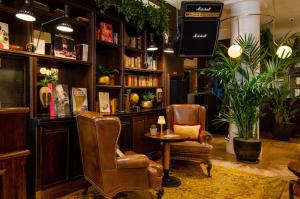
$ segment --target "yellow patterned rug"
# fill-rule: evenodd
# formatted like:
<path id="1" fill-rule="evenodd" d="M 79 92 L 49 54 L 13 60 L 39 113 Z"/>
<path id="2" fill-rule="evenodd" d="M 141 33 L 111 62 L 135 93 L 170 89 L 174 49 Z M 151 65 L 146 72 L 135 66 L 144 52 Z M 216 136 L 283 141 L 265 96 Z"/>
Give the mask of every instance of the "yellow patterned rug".
<path id="1" fill-rule="evenodd" d="M 212 173 L 212 178 L 207 178 L 202 169 L 194 166 L 179 166 L 177 165 L 170 174 L 180 178 L 182 182 L 181 186 L 174 188 L 165 188 L 165 193 L 162 199 L 241 199 L 280 199 L 284 189 L 287 189 L 287 182 L 278 178 L 261 176 L 243 172 L 235 169 L 217 166 L 213 166 Z M 125 194 L 118 195 L 113 199 L 156 199 L 155 192 L 150 190 L 145 191 L 135 192 L 125 192 Z M 91 188 L 90 188 L 87 196 L 80 196 L 81 191 L 76 192 L 62 198 L 60 199 L 102 199 L 102 197 Z"/>

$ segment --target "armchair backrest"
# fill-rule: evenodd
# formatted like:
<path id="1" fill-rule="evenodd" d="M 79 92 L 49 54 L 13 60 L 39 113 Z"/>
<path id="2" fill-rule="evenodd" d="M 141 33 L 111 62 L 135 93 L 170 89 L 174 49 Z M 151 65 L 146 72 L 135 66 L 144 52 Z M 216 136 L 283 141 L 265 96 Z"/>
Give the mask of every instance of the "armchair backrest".
<path id="1" fill-rule="evenodd" d="M 206 109 L 205 107 L 197 104 L 174 104 L 167 107 L 167 124 L 169 129 L 173 130 L 173 125 L 176 124 L 188 124 L 186 125 L 200 124 L 202 130 L 205 130 Z"/>
<path id="2" fill-rule="evenodd" d="M 94 112 L 81 112 L 77 117 L 77 125 L 82 158 L 84 174 L 85 178 L 86 178 L 101 187 L 103 187 L 103 172 L 106 170 L 112 170 L 117 168 L 116 163 L 116 150 L 118 138 L 120 133 L 121 125 L 120 120 L 116 117 L 103 117 L 99 114 Z"/>

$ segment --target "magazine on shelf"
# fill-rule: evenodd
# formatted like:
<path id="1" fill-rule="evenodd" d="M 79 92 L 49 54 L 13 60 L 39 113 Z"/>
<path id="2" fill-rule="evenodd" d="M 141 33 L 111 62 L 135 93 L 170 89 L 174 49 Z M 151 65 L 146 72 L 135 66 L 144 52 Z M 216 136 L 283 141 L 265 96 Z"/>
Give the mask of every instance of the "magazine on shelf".
<path id="1" fill-rule="evenodd" d="M 99 109 L 99 112 L 109 113 L 110 111 L 110 104 L 109 93 L 107 92 L 98 92 Z"/>
<path id="2" fill-rule="evenodd" d="M 101 35 L 101 40 L 104 41 L 108 42 L 113 43 L 113 28 L 111 24 L 103 22 L 99 22 L 101 23 L 98 25 L 100 25 Z"/>
<path id="3" fill-rule="evenodd" d="M 88 107 L 87 92 L 87 88 L 79 88 L 73 87 L 71 90 L 71 101 L 72 113 L 76 115 L 77 114 L 80 112 L 87 111 L 88 111 Z"/>
<path id="4" fill-rule="evenodd" d="M 62 35 L 55 35 L 54 38 L 54 55 L 58 57 L 61 57 L 71 59 L 76 59 L 75 47 L 75 43 L 74 39 L 68 36 Z"/>
<path id="5" fill-rule="evenodd" d="M 70 115 L 70 104 L 69 97 L 68 86 L 64 84 L 57 84 L 55 85 L 54 94 L 54 100 L 55 112 L 56 116 L 60 116 L 59 117 L 63 116 Z"/>
<path id="6" fill-rule="evenodd" d="M 9 28 L 7 23 L 0 22 L 0 49 L 9 49 Z"/>

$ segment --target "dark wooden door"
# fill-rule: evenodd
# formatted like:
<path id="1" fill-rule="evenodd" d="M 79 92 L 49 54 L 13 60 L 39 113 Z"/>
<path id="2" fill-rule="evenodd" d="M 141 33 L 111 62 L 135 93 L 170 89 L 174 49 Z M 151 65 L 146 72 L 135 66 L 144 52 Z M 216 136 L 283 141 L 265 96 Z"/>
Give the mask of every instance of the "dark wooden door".
<path id="1" fill-rule="evenodd" d="M 53 126 L 51 127 L 46 127 L 42 129 L 42 160 L 41 164 L 42 176 L 42 188 L 46 188 L 54 185 L 60 183 L 66 182 L 68 179 L 68 161 L 69 155 L 68 157 L 69 149 L 69 126 L 65 127 L 59 126 Z"/>
<path id="2" fill-rule="evenodd" d="M 146 151 L 144 144 L 145 144 L 145 135 L 144 137 L 145 131 L 144 132 L 145 126 L 145 118 L 142 116 L 138 117 L 133 117 L 132 120 L 132 124 L 133 142 L 133 150 L 138 153 L 145 153 Z"/>
<path id="3" fill-rule="evenodd" d="M 123 117 L 125 118 L 120 118 L 121 120 L 121 133 L 118 142 L 119 146 L 122 151 L 126 151 L 133 150 L 132 143 L 132 136 L 131 129 L 132 131 L 131 124 L 131 118 L 129 117 Z"/>
<path id="4" fill-rule="evenodd" d="M 83 176 L 83 172 L 81 154 L 79 140 L 76 123 L 74 122 L 72 126 L 70 128 L 70 137 L 69 135 L 70 141 L 70 148 L 69 152 L 70 160 L 70 179 L 76 179 Z"/>

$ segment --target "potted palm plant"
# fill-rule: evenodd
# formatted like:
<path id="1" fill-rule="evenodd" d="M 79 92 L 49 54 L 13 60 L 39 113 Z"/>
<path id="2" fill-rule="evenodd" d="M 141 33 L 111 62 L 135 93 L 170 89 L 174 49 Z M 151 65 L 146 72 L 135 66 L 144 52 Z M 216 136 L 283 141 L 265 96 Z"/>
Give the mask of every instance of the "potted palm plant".
<path id="1" fill-rule="evenodd" d="M 294 125 L 291 121 L 295 116 L 299 109 L 294 108 L 294 106 L 298 98 L 296 97 L 290 97 L 290 92 L 289 85 L 287 81 L 285 81 L 282 85 L 276 86 L 272 86 L 270 89 L 270 93 L 269 97 L 270 99 L 271 109 L 274 115 L 275 120 L 275 124 L 272 133 L 273 138 L 283 140 L 289 140 L 289 139 L 292 135 L 294 129 Z"/>
<path id="2" fill-rule="evenodd" d="M 153 106 L 153 102 L 154 102 L 156 97 L 154 93 L 149 91 L 145 93 L 142 96 L 141 107 L 144 108 L 152 108 Z"/>
<path id="3" fill-rule="evenodd" d="M 266 97 L 269 93 L 269 89 L 278 73 L 289 64 L 287 59 L 280 59 L 275 55 L 269 59 L 265 59 L 267 49 L 261 48 L 258 40 L 250 34 L 237 39 L 237 44 L 241 46 L 242 50 L 240 57 L 236 58 L 231 58 L 224 53 L 224 49 L 217 50 L 216 55 L 216 59 L 210 64 L 212 65 L 207 72 L 211 75 L 220 79 L 224 90 L 225 96 L 223 100 L 223 105 L 224 109 L 220 113 L 216 123 L 220 124 L 225 123 L 235 124 L 238 130 L 238 135 L 233 139 L 234 151 L 238 160 L 254 162 L 257 161 L 261 151 L 261 142 L 258 137 L 257 128 L 258 121 L 261 114 L 260 107 Z M 260 70 L 260 65 L 264 64 L 264 70 Z"/>

